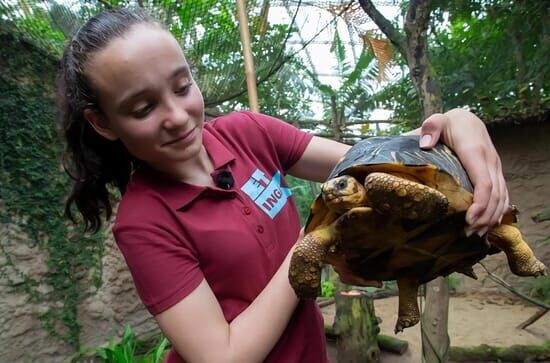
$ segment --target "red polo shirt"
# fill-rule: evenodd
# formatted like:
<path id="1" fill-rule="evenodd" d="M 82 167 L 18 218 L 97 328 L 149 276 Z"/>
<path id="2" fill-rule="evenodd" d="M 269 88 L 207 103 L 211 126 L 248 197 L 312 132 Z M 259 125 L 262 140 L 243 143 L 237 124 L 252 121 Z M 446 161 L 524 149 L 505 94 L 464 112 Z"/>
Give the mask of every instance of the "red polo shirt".
<path id="1" fill-rule="evenodd" d="M 297 238 L 300 226 L 295 204 L 283 177 L 285 172 L 300 158 L 312 136 L 274 118 L 249 112 L 237 112 L 206 123 L 204 127 L 203 143 L 214 165 L 213 177 L 223 170 L 230 172 L 234 179 L 234 186 L 229 190 L 212 187 L 201 187 L 165 179 L 152 169 L 141 169 L 135 172 L 119 206 L 113 232 L 131 272 L 139 295 L 150 313 L 155 315 L 171 307 L 189 294 L 205 278 L 219 301 L 226 319 L 229 323 L 252 302 L 271 279 Z M 280 339 L 265 362 L 285 362 L 317 363 L 327 361 L 322 318 L 315 301 L 301 301 Z M 169 354 L 168 362 L 182 362 L 181 358 L 173 351 Z"/>

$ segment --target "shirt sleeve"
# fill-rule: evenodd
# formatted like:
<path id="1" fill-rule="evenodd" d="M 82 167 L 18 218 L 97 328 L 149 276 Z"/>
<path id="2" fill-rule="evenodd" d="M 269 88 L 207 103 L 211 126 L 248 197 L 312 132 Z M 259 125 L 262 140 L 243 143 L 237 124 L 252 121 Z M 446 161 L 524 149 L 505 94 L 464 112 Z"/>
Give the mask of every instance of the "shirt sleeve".
<path id="1" fill-rule="evenodd" d="M 303 131 L 288 123 L 276 118 L 269 116 L 263 114 L 245 111 L 243 113 L 255 122 L 263 131 L 271 141 L 275 147 L 279 159 L 285 171 L 289 169 L 300 159 L 309 143 L 313 137 L 313 135 Z"/>
<path id="2" fill-rule="evenodd" d="M 159 314 L 175 304 L 192 292 L 200 283 L 205 278 L 199 266 L 198 259 L 191 246 L 182 240 L 181 234 L 174 231 L 175 226 L 165 222 L 174 219 L 167 210 L 163 211 L 163 207 L 158 208 L 153 205 L 149 209 L 148 217 L 123 218 L 128 222 L 117 220 L 113 229 L 113 233 L 118 246 L 122 253 L 131 272 L 136 289 L 143 303 L 152 315 Z"/>

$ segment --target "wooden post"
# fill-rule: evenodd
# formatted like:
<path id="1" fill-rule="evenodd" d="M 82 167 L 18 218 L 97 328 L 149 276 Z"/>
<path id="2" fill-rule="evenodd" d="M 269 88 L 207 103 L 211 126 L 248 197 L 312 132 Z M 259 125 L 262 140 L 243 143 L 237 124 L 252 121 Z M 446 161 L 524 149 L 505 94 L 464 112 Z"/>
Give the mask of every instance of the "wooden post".
<path id="1" fill-rule="evenodd" d="M 259 108 L 256 84 L 256 77 L 254 69 L 254 63 L 251 48 L 247 14 L 246 9 L 246 5 L 243 0 L 237 0 L 238 17 L 240 28 L 240 32 L 244 58 L 245 72 L 249 102 L 250 109 L 255 112 L 259 112 Z"/>
<path id="2" fill-rule="evenodd" d="M 374 307 L 372 298 L 367 292 L 353 291 L 348 292 L 341 292 L 335 295 L 336 307 L 336 311 L 334 323 L 334 332 L 338 335 L 337 344 L 337 358 L 339 363 L 372 363 L 380 361 L 380 350 L 377 343 L 377 335 L 379 332 L 378 322 L 374 313 Z"/>
<path id="3" fill-rule="evenodd" d="M 448 334 L 448 315 L 449 293 L 449 286 L 447 278 L 443 277 L 440 277 L 426 284 L 426 301 L 421 323 L 422 341 L 422 361 L 425 363 L 442 363 L 447 362 L 449 353 L 450 341 Z"/>

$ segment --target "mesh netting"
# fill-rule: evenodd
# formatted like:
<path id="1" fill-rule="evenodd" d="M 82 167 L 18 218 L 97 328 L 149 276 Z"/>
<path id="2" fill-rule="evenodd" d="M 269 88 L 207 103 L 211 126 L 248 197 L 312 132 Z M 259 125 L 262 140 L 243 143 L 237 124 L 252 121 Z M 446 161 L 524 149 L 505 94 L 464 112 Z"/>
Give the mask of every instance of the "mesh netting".
<path id="1" fill-rule="evenodd" d="M 105 9 L 120 6 L 140 6 L 146 8 L 169 29 L 180 42 L 204 96 L 206 106 L 211 108 L 246 94 L 246 84 L 242 48 L 236 2 L 227 0 L 146 0 L 130 1 L 102 0 L 98 1 L 50 0 L 0 0 L 0 25 L 10 27 L 11 31 L 57 58 L 61 56 L 64 44 L 86 19 Z M 246 5 L 257 83 L 261 84 L 276 75 L 293 87 L 296 82 L 305 82 L 297 73 L 296 62 L 307 74 L 312 74 L 324 84 L 337 84 L 342 76 L 342 64 L 332 65 L 323 62 L 319 65 L 319 58 L 327 58 L 338 51 L 335 40 L 339 40 L 347 52 L 348 66 L 358 62 L 365 46 L 375 50 L 372 55 L 379 60 L 381 69 L 392 59 L 389 45 L 383 42 L 373 47 L 375 36 L 371 29 L 376 28 L 356 3 L 341 1 L 304 2 L 297 0 L 282 1 L 247 0 Z M 304 86 L 304 98 L 315 97 L 311 87 Z M 305 118 L 315 119 L 314 111 L 304 111 Z M 382 6 L 395 3 L 390 1 L 377 3 Z M 291 63 L 295 66 L 285 74 L 285 70 Z M 379 73 L 373 77 L 379 80 L 384 75 Z M 313 102 L 322 103 L 318 96 Z"/>

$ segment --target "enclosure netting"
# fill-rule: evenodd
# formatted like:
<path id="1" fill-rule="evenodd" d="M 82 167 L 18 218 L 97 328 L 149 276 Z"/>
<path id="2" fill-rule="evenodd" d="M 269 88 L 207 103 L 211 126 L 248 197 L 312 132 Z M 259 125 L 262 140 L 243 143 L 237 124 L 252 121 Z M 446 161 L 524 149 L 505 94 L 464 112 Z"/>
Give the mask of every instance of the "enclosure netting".
<path id="1" fill-rule="evenodd" d="M 246 84 L 236 2 L 227 0 L 147 0 L 127 1 L 105 0 L 96 1 L 52 0 L 0 0 L 0 26 L 9 28 L 11 32 L 42 49 L 57 59 L 61 56 L 65 42 L 87 19 L 105 9 L 123 6 L 145 7 L 170 30 L 179 41 L 193 70 L 194 76 L 202 91 L 208 109 L 246 94 Z M 308 50 L 309 45 L 323 43 L 319 37 L 325 30 L 334 28 L 337 20 L 344 21 L 348 30 L 346 46 L 350 46 L 356 62 L 366 43 L 371 46 L 382 67 L 392 58 L 388 42 L 378 42 L 362 27 L 369 20 L 356 2 L 332 1 L 305 2 L 297 0 L 284 1 L 246 0 L 246 7 L 257 82 L 260 84 L 284 69 L 286 65 L 298 56 L 309 72 L 319 72 L 315 67 L 315 55 L 311 55 Z M 377 2 L 384 5 L 391 2 Z M 321 10 L 325 15 L 318 15 Z M 324 74 L 329 77 L 336 75 Z"/>

